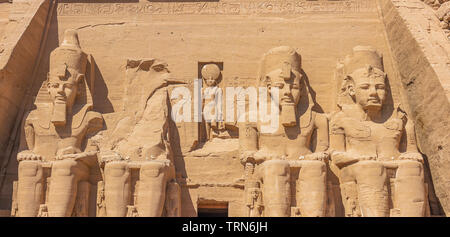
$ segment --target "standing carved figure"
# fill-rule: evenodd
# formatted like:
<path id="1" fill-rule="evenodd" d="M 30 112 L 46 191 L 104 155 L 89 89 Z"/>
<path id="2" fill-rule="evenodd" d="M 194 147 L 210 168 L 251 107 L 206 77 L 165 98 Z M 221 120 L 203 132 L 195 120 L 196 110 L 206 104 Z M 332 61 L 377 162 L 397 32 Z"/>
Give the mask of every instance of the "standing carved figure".
<path id="1" fill-rule="evenodd" d="M 295 205 L 299 207 L 302 216 L 324 216 L 325 212 L 327 195 L 326 190 L 326 167 L 325 162 L 328 157 L 326 151 L 328 147 L 328 122 L 325 116 L 312 110 L 314 103 L 310 94 L 301 65 L 301 56 L 292 47 L 283 46 L 270 49 L 262 59 L 259 77 L 260 83 L 268 88 L 275 87 L 279 89 L 280 100 L 276 102 L 280 117 L 279 122 L 272 131 L 264 131 L 262 127 L 263 123 L 259 122 L 255 125 L 250 123 L 240 124 L 239 135 L 242 161 L 250 171 L 245 179 L 255 179 L 262 184 L 262 198 L 264 202 L 264 216 L 290 216 L 292 203 L 291 196 L 295 197 Z M 314 154 L 310 149 L 313 131 L 317 131 L 317 147 Z M 298 178 L 292 183 L 297 187 L 291 191 L 291 172 L 298 172 Z M 271 101 L 275 98 L 270 94 Z"/>
<path id="2" fill-rule="evenodd" d="M 97 147 L 90 142 L 89 138 L 103 127 L 103 119 L 100 113 L 92 111 L 93 104 L 92 100 L 93 78 L 89 81 L 85 76 L 87 61 L 87 55 L 81 50 L 77 32 L 73 30 L 65 30 L 64 39 L 61 45 L 50 54 L 50 69 L 47 80 L 41 89 L 35 104 L 36 108 L 25 115 L 23 122 L 23 129 L 21 139 L 21 151 L 17 157 L 19 163 L 17 193 L 18 216 L 37 216 L 41 204 L 47 199 L 48 216 L 71 216 L 75 205 L 79 189 L 89 189 L 89 185 L 79 185 L 83 182 L 88 182 L 90 168 L 97 163 Z M 45 192 L 46 178 L 49 172 L 51 181 L 48 194 Z M 85 192 L 88 196 L 88 190 L 81 190 Z"/>
<path id="3" fill-rule="evenodd" d="M 388 119 L 383 113 L 383 107 L 385 103 L 387 94 L 386 76 L 381 55 L 372 47 L 358 46 L 353 49 L 353 54 L 347 57 L 344 62 L 344 77 L 342 82 L 339 106 L 341 110 L 333 115 L 330 121 L 330 142 L 332 163 L 340 169 L 340 182 L 342 198 L 347 216 L 361 216 L 384 217 L 390 215 L 389 194 L 393 192 L 394 212 L 402 216 L 423 216 L 425 209 L 425 191 L 422 156 L 417 150 L 412 120 L 407 119 L 405 112 L 399 108 Z M 390 192 L 387 169 L 396 169 L 394 186 Z M 405 139 L 403 150 L 401 143 Z"/>
<path id="4" fill-rule="evenodd" d="M 123 116 L 117 124 L 109 140 L 112 141 L 109 151 L 102 152 L 102 160 L 104 164 L 104 185 L 106 216 L 126 217 L 127 210 L 131 210 L 131 216 L 150 217 L 162 216 L 166 201 L 166 195 L 169 183 L 177 184 L 175 178 L 175 170 L 172 151 L 170 146 L 169 135 L 170 104 L 167 90 L 171 81 L 169 71 L 165 63 L 154 59 L 146 60 L 128 60 L 127 67 L 127 87 L 124 105 Z M 134 171 L 138 171 L 138 185 L 133 184 L 132 175 Z M 132 185 L 136 185 L 132 194 Z M 177 193 L 172 195 L 180 195 L 179 188 Z M 136 200 L 132 201 L 134 195 Z"/>
<path id="5" fill-rule="evenodd" d="M 219 67 L 215 64 L 210 63 L 203 66 L 201 72 L 202 78 L 206 86 L 203 89 L 203 105 L 208 107 L 204 111 L 208 112 L 204 114 L 206 135 L 206 140 L 211 140 L 215 136 L 219 136 L 222 131 L 225 130 L 225 125 L 223 121 L 222 108 L 222 104 L 223 94 L 222 90 L 218 85 L 220 82 L 221 76 L 221 72 Z"/>

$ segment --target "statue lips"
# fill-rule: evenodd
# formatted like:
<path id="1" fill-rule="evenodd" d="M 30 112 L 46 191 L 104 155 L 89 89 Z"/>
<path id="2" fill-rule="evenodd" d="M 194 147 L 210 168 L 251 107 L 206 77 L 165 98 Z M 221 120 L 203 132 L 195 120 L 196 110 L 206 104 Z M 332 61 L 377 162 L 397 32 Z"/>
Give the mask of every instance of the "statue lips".
<path id="1" fill-rule="evenodd" d="M 292 98 L 292 95 L 288 96 L 285 96 L 281 97 L 281 105 L 289 105 L 294 104 L 294 102 Z"/>
<path id="2" fill-rule="evenodd" d="M 67 100 L 66 96 L 60 95 L 59 95 L 55 97 L 55 102 L 58 103 L 66 103 L 66 98 Z"/>
<path id="3" fill-rule="evenodd" d="M 369 98 L 367 101 L 367 106 L 373 106 L 377 107 L 381 106 L 381 104 L 380 99 L 376 98 Z"/>

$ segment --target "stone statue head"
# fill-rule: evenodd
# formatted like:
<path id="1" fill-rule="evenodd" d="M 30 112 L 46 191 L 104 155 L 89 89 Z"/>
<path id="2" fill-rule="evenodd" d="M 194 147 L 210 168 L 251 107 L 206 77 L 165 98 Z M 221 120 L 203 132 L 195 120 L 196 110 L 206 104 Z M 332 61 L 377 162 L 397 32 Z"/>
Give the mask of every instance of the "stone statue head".
<path id="1" fill-rule="evenodd" d="M 50 71 L 48 75 L 46 86 L 54 105 L 54 112 L 51 121 L 56 125 L 61 125 L 65 124 L 66 118 L 66 110 L 70 113 L 77 97 L 82 91 L 80 87 L 82 87 L 85 80 L 85 73 L 87 61 L 87 56 L 81 49 L 79 44 L 78 35 L 75 30 L 66 30 L 64 34 L 64 39 L 61 45 L 50 54 Z"/>
<path id="2" fill-rule="evenodd" d="M 299 53 L 297 53 L 295 49 L 287 46 L 280 46 L 269 50 L 263 57 L 261 63 L 259 79 L 261 83 L 265 84 L 270 89 L 276 86 L 279 90 L 279 101 L 281 112 L 281 121 L 284 126 L 296 126 L 296 105 L 299 103 L 301 95 L 301 80 L 302 76 L 301 71 L 301 57 Z"/>
<path id="3" fill-rule="evenodd" d="M 212 87 L 217 85 L 218 84 L 220 80 L 220 76 L 221 72 L 219 67 L 215 64 L 211 63 L 212 64 L 207 64 L 202 67 L 201 74 L 203 79 L 208 87 Z"/>
<path id="4" fill-rule="evenodd" d="M 368 110 L 373 111 L 380 111 L 386 99 L 386 75 L 383 68 L 382 56 L 377 51 L 371 47 L 363 46 L 358 46 L 353 49 L 353 55 L 347 56 L 344 62 L 345 68 L 345 75 L 341 88 L 341 93 L 351 97 L 352 101 L 366 111 Z"/>
<path id="5" fill-rule="evenodd" d="M 248 183 L 248 188 L 249 198 L 250 200 L 254 200 L 258 199 L 259 196 L 261 191 L 260 188 L 260 183 L 256 181 L 253 180 Z"/>

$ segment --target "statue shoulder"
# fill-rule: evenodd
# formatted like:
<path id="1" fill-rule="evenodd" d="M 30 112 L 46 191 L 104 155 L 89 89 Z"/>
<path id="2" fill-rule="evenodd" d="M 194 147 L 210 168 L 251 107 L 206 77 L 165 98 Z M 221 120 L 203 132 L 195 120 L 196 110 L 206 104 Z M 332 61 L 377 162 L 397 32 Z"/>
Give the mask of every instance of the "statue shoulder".
<path id="1" fill-rule="evenodd" d="M 329 125 L 330 133 L 333 134 L 344 134 L 345 121 L 349 119 L 347 115 L 342 111 L 338 111 L 340 112 L 333 113 L 330 118 Z"/>
<path id="2" fill-rule="evenodd" d="M 328 124 L 328 119 L 327 115 L 323 113 L 319 113 L 314 111 L 312 111 L 312 114 L 311 114 L 314 121 L 316 125 L 317 126 L 325 124 Z"/>
<path id="3" fill-rule="evenodd" d="M 340 112 L 336 112 L 332 114 L 331 113 L 330 119 L 330 123 L 335 124 L 340 124 L 345 120 L 349 118 L 343 111 L 338 111 Z"/>
<path id="4" fill-rule="evenodd" d="M 102 114 L 98 112 L 92 111 L 88 111 L 86 114 L 86 118 L 85 116 L 86 122 L 87 122 L 91 125 L 92 124 L 100 124 L 102 125 L 104 120 Z"/>
<path id="5" fill-rule="evenodd" d="M 39 120 L 39 117 L 37 109 L 32 109 L 34 110 L 30 110 L 24 114 L 23 118 L 24 124 L 34 124 L 32 123 L 36 121 Z"/>
<path id="6" fill-rule="evenodd" d="M 399 105 L 394 112 L 391 118 L 387 121 L 384 124 L 385 127 L 391 130 L 395 130 L 402 131 L 407 123 L 408 122 L 408 118 L 407 114 L 401 106 L 402 105 Z"/>

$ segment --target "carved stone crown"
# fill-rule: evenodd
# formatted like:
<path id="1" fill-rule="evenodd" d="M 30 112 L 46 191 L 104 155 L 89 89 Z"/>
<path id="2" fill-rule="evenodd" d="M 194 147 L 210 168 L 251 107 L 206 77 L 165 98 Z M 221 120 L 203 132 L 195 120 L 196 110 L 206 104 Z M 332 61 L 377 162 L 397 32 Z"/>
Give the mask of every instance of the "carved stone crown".
<path id="1" fill-rule="evenodd" d="M 374 68 L 384 71 L 382 56 L 377 50 L 370 46 L 357 46 L 353 48 L 353 53 L 347 56 L 344 60 L 344 70 L 345 74 L 349 75 L 356 70 L 361 68 L 365 68 L 369 65 Z"/>
<path id="2" fill-rule="evenodd" d="M 79 42 L 77 30 L 69 29 L 64 32 L 64 39 L 60 46 L 53 51 L 50 55 L 50 73 L 61 74 L 60 70 L 64 65 L 68 68 L 74 69 L 83 75 L 85 73 L 87 61 L 87 56 L 81 49 Z"/>

